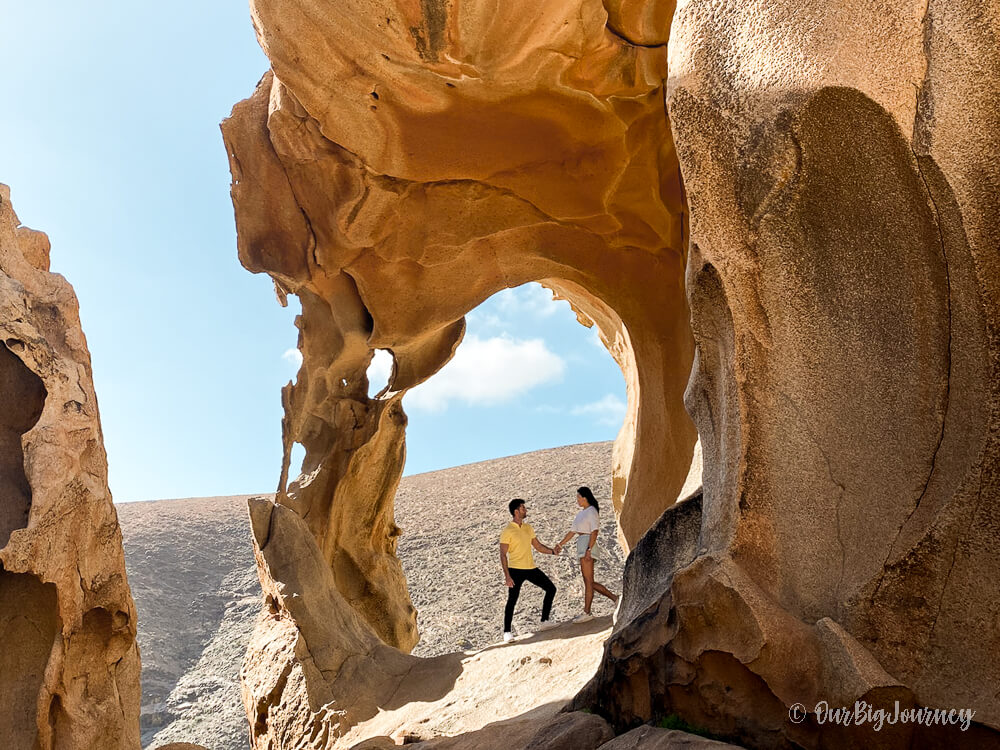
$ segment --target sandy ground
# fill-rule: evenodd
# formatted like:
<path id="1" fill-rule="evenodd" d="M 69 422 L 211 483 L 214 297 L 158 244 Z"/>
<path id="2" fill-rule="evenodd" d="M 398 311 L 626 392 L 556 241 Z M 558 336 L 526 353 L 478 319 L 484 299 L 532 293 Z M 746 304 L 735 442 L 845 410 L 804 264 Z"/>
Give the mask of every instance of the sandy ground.
<path id="1" fill-rule="evenodd" d="M 127 570 L 138 612 L 139 642 L 143 665 L 142 735 L 144 748 L 177 741 L 197 742 L 215 750 L 244 750 L 248 747 L 243 710 L 239 698 L 238 669 L 260 604 L 244 496 L 126 503 L 117 506 L 124 537 Z M 506 593 L 498 560 L 498 535 L 510 518 L 505 505 L 513 497 L 524 497 L 529 511 L 528 519 L 543 542 L 553 545 L 568 529 L 576 510 L 575 487 L 587 483 L 604 504 L 596 577 L 618 593 L 623 563 L 610 506 L 610 442 L 557 448 L 404 478 L 396 498 L 396 519 L 403 531 L 398 550 L 407 577 L 422 636 L 414 654 L 428 656 L 481 649 L 499 641 Z M 513 627 L 522 637 L 510 648 L 454 655 L 462 667 L 465 706 L 462 715 L 430 705 L 436 718 L 424 731 L 449 734 L 474 726 L 479 706 L 522 705 L 499 684 L 482 693 L 475 680 L 497 683 L 497 675 L 518 673 L 531 683 L 537 668 L 541 685 L 558 685 L 547 698 L 545 710 L 554 711 L 594 673 L 610 619 L 584 629 L 572 625 L 529 638 L 540 614 L 541 592 L 526 584 Z M 567 557 L 536 556 L 536 561 L 559 587 L 552 618 L 566 621 L 583 609 L 578 570 Z M 363 729 L 382 735 L 382 729 L 420 723 L 418 709 L 385 718 L 387 725 Z M 593 610 L 598 616 L 611 614 L 611 602 L 598 597 Z M 531 649 L 515 657 L 515 649 Z"/>

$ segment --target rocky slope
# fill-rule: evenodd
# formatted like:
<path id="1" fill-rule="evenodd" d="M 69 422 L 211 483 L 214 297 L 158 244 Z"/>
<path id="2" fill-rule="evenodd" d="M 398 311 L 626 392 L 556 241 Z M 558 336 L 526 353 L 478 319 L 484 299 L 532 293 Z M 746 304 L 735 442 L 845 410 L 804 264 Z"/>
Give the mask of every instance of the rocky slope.
<path id="1" fill-rule="evenodd" d="M 174 741 L 198 742 L 215 750 L 246 749 L 246 724 L 238 682 L 239 667 L 259 609 L 260 590 L 254 565 L 245 496 L 138 502 L 119 506 L 129 578 L 138 611 L 139 641 L 143 664 L 143 746 L 151 747 Z M 486 646 L 498 640 L 505 592 L 499 572 L 496 536 L 509 517 L 505 505 L 515 495 L 527 499 L 530 521 L 543 541 L 551 544 L 567 529 L 575 510 L 575 488 L 581 484 L 592 486 L 599 500 L 610 496 L 611 443 L 596 443 L 541 451 L 404 478 L 396 496 L 396 521 L 402 529 L 398 550 L 418 615 L 421 640 L 413 652 L 424 657 Z M 559 587 L 553 617 L 567 620 L 583 608 L 578 574 L 568 558 L 535 558 Z M 614 590 L 620 589 L 622 558 L 616 539 L 613 513 L 605 512 L 599 541 L 602 553 L 597 576 Z M 526 635 L 539 615 L 541 596 L 526 586 L 515 621 L 515 630 Z M 610 602 L 595 601 L 595 614 L 609 614 Z M 592 644 L 588 663 L 591 674 L 596 666 L 597 646 Z M 590 675 L 582 671 L 575 678 L 581 685 Z"/>

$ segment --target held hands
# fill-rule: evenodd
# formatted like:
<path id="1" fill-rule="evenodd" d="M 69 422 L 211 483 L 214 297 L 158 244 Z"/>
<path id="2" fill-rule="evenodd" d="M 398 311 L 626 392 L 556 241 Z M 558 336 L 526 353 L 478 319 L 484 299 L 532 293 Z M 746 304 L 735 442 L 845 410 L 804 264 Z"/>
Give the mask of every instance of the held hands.
<path id="1" fill-rule="evenodd" d="M 554 546 L 552 554 L 555 555 L 559 555 L 561 554 L 562 546 L 559 542 Z"/>
<path id="2" fill-rule="evenodd" d="M 514 582 L 511 576 L 507 574 L 505 582 L 506 583 L 506 587 L 510 588 L 514 587 Z"/>

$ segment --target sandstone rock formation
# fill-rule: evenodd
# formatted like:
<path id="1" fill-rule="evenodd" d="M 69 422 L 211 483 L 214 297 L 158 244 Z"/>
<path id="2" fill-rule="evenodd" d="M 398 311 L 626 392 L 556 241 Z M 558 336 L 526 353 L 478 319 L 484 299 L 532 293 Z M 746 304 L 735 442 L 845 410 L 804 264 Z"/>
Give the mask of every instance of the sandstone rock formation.
<path id="1" fill-rule="evenodd" d="M 1000 176 L 1000 4 L 963 2 L 817 3 L 794 1 L 736 3 L 689 0 L 679 4 L 671 32 L 668 106 L 691 212 L 691 245 L 687 281 L 697 348 L 686 403 L 698 426 L 705 455 L 704 498 L 672 508 L 635 550 L 626 571 L 627 601 L 588 699 L 623 726 L 670 708 L 691 721 L 757 746 L 1000 746 L 1000 591 L 995 580 L 1000 558 Z M 974 727 L 841 727 L 788 721 L 789 705 L 853 705 L 858 698 L 892 710 L 893 704 L 976 709 Z"/>
<path id="2" fill-rule="evenodd" d="M 620 619 L 599 675 L 577 704 L 598 708 L 619 729 L 669 712 L 751 745 L 821 747 L 847 742 L 896 747 L 932 740 L 994 743 L 1000 726 L 1000 593 L 995 582 L 1000 552 L 1000 163 L 1000 9 L 996 2 L 852 2 L 691 0 L 660 3 L 411 3 L 256 0 L 253 19 L 272 69 L 223 126 L 231 165 L 241 261 L 301 300 L 299 378 L 285 390 L 284 459 L 276 506 L 255 508 L 261 575 L 271 603 L 248 657 L 251 714 L 324 732 L 311 746 L 326 747 L 354 709 L 333 686 L 340 674 L 286 682 L 321 649 L 363 669 L 367 695 L 409 662 L 373 639 L 406 651 L 417 633 L 396 556 L 392 500 L 403 457 L 403 393 L 437 372 L 461 342 L 464 313 L 501 288 L 537 279 L 571 301 L 584 321 L 596 323 L 629 383 L 629 416 L 616 444 L 615 492 L 624 542 L 633 547 L 681 488 L 695 437 L 680 402 L 692 358 L 686 291 L 696 349 L 685 401 L 702 437 L 704 493 L 667 511 L 632 553 Z M 857 700 L 976 709 L 976 725 L 960 737 L 900 725 L 880 734 L 788 720 L 789 705 Z M 324 597 L 347 635 L 302 626 L 295 611 L 308 596 Z M 386 391 L 369 400 L 364 370 L 378 348 L 391 350 L 396 364 Z M 316 546 L 300 560 L 277 550 L 269 529 L 278 517 L 292 547 Z M 294 441 L 307 449 L 302 475 L 288 483 L 288 458 Z"/>
<path id="3" fill-rule="evenodd" d="M 120 532 L 107 484 L 107 467 L 87 348 L 79 321 L 77 301 L 69 282 L 49 270 L 49 243 L 46 235 L 21 226 L 11 206 L 9 188 L 0 185 L 0 416 L 0 640 L 0 691 L 4 705 L 0 715 L 0 742 L 4 747 L 52 749 L 139 748 L 139 657 L 135 642 L 135 611 L 126 580 Z"/>
<path id="4" fill-rule="evenodd" d="M 524 750 L 568 750 L 575 748 L 593 750 L 614 738 L 614 732 L 604 719 L 594 714 L 579 712 L 568 712 L 561 715 L 538 730 L 527 744 Z"/>

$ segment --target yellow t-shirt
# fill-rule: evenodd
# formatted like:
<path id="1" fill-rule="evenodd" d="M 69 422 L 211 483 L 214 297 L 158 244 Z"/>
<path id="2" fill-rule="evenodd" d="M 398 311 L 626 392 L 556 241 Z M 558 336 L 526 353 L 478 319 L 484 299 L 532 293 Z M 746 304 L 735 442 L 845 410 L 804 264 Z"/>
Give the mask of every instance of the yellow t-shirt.
<path id="1" fill-rule="evenodd" d="M 523 522 L 520 526 L 512 520 L 503 531 L 500 537 L 500 544 L 508 544 L 508 567 L 519 569 L 532 569 L 536 567 L 533 560 L 531 542 L 536 536 L 530 524 Z"/>

